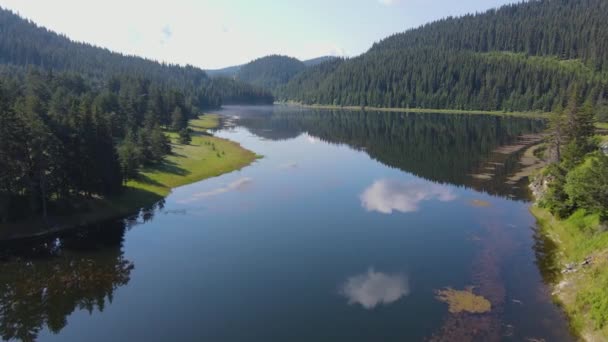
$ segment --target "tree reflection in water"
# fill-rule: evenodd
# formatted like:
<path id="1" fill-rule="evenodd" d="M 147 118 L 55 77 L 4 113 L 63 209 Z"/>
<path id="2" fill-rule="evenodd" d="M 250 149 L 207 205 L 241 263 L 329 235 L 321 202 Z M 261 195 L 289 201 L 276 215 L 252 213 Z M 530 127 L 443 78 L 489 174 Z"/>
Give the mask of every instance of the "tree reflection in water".
<path id="1" fill-rule="evenodd" d="M 134 265 L 123 257 L 122 246 L 126 223 L 120 221 L 103 224 L 56 237 L 21 242 L 16 246 L 14 242 L 8 247 L 0 246 L 2 257 L 0 264 L 0 334 L 4 340 L 35 340 L 40 331 L 46 327 L 56 334 L 66 326 L 68 316 L 76 310 L 87 310 L 90 314 L 97 310 L 102 312 L 107 304 L 112 302 L 115 290 L 129 282 Z"/>
<path id="2" fill-rule="evenodd" d="M 285 140 L 295 138 L 306 131 L 314 139 L 336 144 L 346 144 L 355 149 L 364 151 L 372 158 L 388 166 L 396 168 L 434 182 L 469 187 L 481 192 L 524 200 L 528 199 L 528 188 L 509 184 L 509 176 L 521 169 L 519 162 L 522 151 L 511 153 L 495 153 L 500 146 L 516 144 L 526 145 L 531 142 L 522 141 L 522 137 L 533 135 L 543 131 L 546 126 L 544 120 L 486 115 L 411 113 L 401 113 L 317 110 L 308 109 L 296 110 L 290 107 L 277 106 L 273 107 L 228 109 L 223 112 L 227 115 L 239 113 L 236 124 L 244 126 L 255 135 L 272 140 Z M 472 176 L 479 172 L 491 173 L 492 177 L 481 179 Z"/>

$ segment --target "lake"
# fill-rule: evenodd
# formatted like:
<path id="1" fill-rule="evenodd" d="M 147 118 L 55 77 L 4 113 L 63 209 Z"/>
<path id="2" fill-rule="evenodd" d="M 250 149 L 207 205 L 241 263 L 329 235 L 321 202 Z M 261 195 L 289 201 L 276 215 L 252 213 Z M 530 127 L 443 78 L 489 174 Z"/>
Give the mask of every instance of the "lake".
<path id="1" fill-rule="evenodd" d="M 265 157 L 239 171 L 176 189 L 162 202 L 129 218 L 47 238 L 2 246 L 0 282 L 0 335 L 5 339 L 60 341 L 489 341 L 568 341 L 572 340 L 565 318 L 552 302 L 536 260 L 546 251 L 528 211 L 530 201 L 525 181 L 510 178 L 518 169 L 523 145 L 545 128 L 541 120 L 497 116 L 326 111 L 277 106 L 273 107 L 228 107 L 221 111 L 225 125 L 213 134 L 235 141 Z M 457 312 L 457 305 L 440 300 L 449 290 L 491 303 L 490 312 Z"/>

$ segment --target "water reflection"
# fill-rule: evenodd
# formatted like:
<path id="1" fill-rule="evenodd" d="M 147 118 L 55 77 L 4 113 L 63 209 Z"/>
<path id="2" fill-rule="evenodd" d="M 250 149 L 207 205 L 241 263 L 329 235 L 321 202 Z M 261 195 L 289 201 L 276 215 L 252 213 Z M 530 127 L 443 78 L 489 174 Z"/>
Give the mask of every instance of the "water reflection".
<path id="1" fill-rule="evenodd" d="M 279 168 L 282 169 L 286 170 L 289 169 L 294 169 L 298 168 L 298 163 L 296 162 L 288 162 L 290 163 L 285 163 L 280 165 Z"/>
<path id="2" fill-rule="evenodd" d="M 402 274 L 388 274 L 377 272 L 371 267 L 366 273 L 361 274 L 348 278 L 346 282 L 340 287 L 340 293 L 347 298 L 350 305 L 354 304 L 358 304 L 369 310 L 374 308 L 379 305 L 387 305 L 395 302 L 409 294 L 409 287 L 408 278 Z"/>
<path id="3" fill-rule="evenodd" d="M 309 142 L 313 143 L 319 140 L 339 144 L 346 144 L 355 149 L 363 151 L 380 162 L 434 182 L 462 185 L 495 195 L 527 200 L 529 195 L 525 188 L 507 184 L 510 175 L 520 170 L 519 159 L 521 152 L 505 155 L 493 153 L 501 146 L 517 143 L 522 135 L 544 131 L 545 121 L 525 118 L 458 114 L 431 114 L 317 110 L 278 106 L 257 108 L 243 107 L 228 108 L 221 113 L 229 116 L 234 114 L 239 116 L 237 124 L 246 127 L 251 133 L 267 139 L 278 140 L 293 139 L 305 133 Z M 493 176 L 482 179 L 471 175 L 488 166 L 489 161 L 493 166 Z"/>
<path id="4" fill-rule="evenodd" d="M 195 202 L 201 199 L 220 195 L 228 192 L 235 191 L 244 191 L 250 187 L 254 180 L 248 177 L 243 177 L 224 186 L 219 188 L 208 191 L 196 193 L 190 196 L 189 198 L 176 201 L 179 203 L 185 204 Z"/>
<path id="5" fill-rule="evenodd" d="M 90 313 L 103 310 L 107 304 L 112 302 L 114 291 L 129 282 L 134 265 L 123 257 L 122 247 L 125 225 L 121 222 L 114 222 L 84 231 L 75 232 L 67 235 L 5 246 L 1 246 L 3 257 L 0 263 L 0 336 L 5 340 L 35 340 L 41 330 L 46 327 L 55 334 L 59 332 L 67 325 L 67 317 L 76 310 L 86 310 Z"/>
<path id="6" fill-rule="evenodd" d="M 383 179 L 375 182 L 362 193 L 360 197 L 362 206 L 368 211 L 375 211 L 384 214 L 391 214 L 395 211 L 403 213 L 408 213 L 418 211 L 421 202 L 435 200 L 446 202 L 455 200 L 456 196 L 449 187 L 426 182 L 424 183 L 418 181 L 414 182 L 404 182 L 393 180 Z"/>

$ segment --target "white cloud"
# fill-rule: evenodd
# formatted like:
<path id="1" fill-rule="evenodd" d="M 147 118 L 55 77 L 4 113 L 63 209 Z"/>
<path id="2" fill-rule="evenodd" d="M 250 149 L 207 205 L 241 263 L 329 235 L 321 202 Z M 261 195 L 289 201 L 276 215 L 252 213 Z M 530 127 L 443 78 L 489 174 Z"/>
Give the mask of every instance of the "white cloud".
<path id="1" fill-rule="evenodd" d="M 368 211 L 374 211 L 386 214 L 391 214 L 395 211 L 406 213 L 418 211 L 420 202 L 433 200 L 437 200 L 445 202 L 455 200 L 456 196 L 449 188 L 437 184 L 416 182 L 403 182 L 387 179 L 376 181 L 361 194 L 360 198 L 362 206 Z"/>
<path id="2" fill-rule="evenodd" d="M 173 33 L 172 29 L 170 25 L 166 25 L 162 28 L 161 32 L 162 36 L 161 40 L 161 44 L 165 44 L 172 38 L 173 34 Z"/>
<path id="3" fill-rule="evenodd" d="M 196 193 L 190 196 L 190 198 L 178 201 L 178 203 L 190 203 L 195 202 L 201 199 L 220 195 L 228 192 L 235 191 L 243 191 L 249 188 L 253 181 L 251 178 L 245 177 L 237 180 L 223 187 L 218 188 L 210 191 Z"/>
<path id="4" fill-rule="evenodd" d="M 409 295 L 409 286 L 408 279 L 405 275 L 397 274 L 392 275 L 374 271 L 373 269 L 369 269 L 366 273 L 358 275 L 348 278 L 346 282 L 341 286 L 340 293 L 347 298 L 349 304 L 360 304 L 366 309 L 372 309 L 381 304 L 387 305 L 397 301 L 403 297 Z"/>

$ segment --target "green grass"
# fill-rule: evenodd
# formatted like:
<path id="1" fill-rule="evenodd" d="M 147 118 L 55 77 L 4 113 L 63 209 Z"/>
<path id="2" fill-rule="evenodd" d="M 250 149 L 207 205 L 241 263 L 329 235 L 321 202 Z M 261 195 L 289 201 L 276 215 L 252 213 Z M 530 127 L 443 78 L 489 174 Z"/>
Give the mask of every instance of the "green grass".
<path id="1" fill-rule="evenodd" d="M 494 111 L 470 110 L 440 109 L 412 108 L 391 108 L 371 107 L 349 106 L 317 105 L 307 105 L 290 102 L 283 104 L 291 106 L 298 106 L 306 108 L 318 109 L 339 110 L 362 111 L 360 110 L 385 112 L 408 113 L 429 113 L 452 114 L 467 114 L 486 115 L 509 116 L 515 116 L 531 118 L 548 118 L 552 113 L 536 112 L 516 112 Z"/>
<path id="2" fill-rule="evenodd" d="M 603 130 L 603 132 L 600 131 L 601 134 L 597 135 L 601 142 L 603 142 L 608 141 L 608 135 L 603 135 L 604 132 L 605 134 L 605 130 L 608 130 L 608 123 L 598 123 L 600 122 L 596 123 L 596 128 L 600 130 Z"/>
<path id="3" fill-rule="evenodd" d="M 177 135 L 173 133 L 167 133 L 171 140 L 173 153 L 165 158 L 161 164 L 141 170 L 139 179 L 128 182 L 125 190 L 121 195 L 111 198 L 90 200 L 83 206 L 91 208 L 88 211 L 65 217 L 55 217 L 51 220 L 54 228 L 47 231 L 47 224 L 39 218 L 29 220 L 13 224 L 0 225 L 0 240 L 42 235 L 79 226 L 121 217 L 136 213 L 142 208 L 151 206 L 169 194 L 173 188 L 189 184 L 237 170 L 247 166 L 259 157 L 252 152 L 243 148 L 236 143 L 209 135 L 206 130 L 219 126 L 219 115 L 207 114 L 196 120 L 191 120 L 190 125 L 192 132 L 192 142 L 188 145 L 177 144 Z"/>
<path id="4" fill-rule="evenodd" d="M 552 269 L 555 277 L 553 281 L 561 281 L 569 284 L 561 289 L 558 298 L 571 320 L 571 324 L 575 330 L 588 339 L 608 340 L 608 233 L 600 228 L 599 216 L 595 214 L 588 214 L 583 209 L 576 212 L 566 220 L 558 220 L 546 210 L 535 206 L 531 210 L 537 219 L 542 233 L 548 237 L 554 244 L 554 250 L 547 257 L 553 260 L 540 262 L 542 266 L 553 265 Z M 562 275 L 561 270 L 569 263 L 574 263 L 578 266 L 588 257 L 592 258 L 592 264 L 572 274 Z"/>
<path id="5" fill-rule="evenodd" d="M 174 188 L 216 176 L 239 169 L 251 163 L 257 158 L 255 154 L 230 141 L 207 135 L 206 129 L 216 127 L 218 116 L 209 114 L 200 119 L 190 121 L 190 127 L 193 131 L 192 142 L 188 145 L 180 145 L 176 143 L 177 138 L 174 134 L 170 135 L 173 142 L 173 153 L 160 165 L 142 170 L 141 179 L 132 181 L 127 184 L 127 188 L 147 191 L 164 197 Z"/>
<path id="6" fill-rule="evenodd" d="M 590 79 L 596 74 L 596 72 L 579 59 L 570 59 L 566 60 L 559 58 L 556 56 L 530 56 L 524 53 L 520 53 L 507 51 L 491 51 L 493 52 L 479 53 L 476 54 L 496 60 L 499 62 L 520 61 L 533 66 L 537 66 L 555 70 L 572 72 Z M 601 75 L 605 78 L 606 75 Z"/>
<path id="7" fill-rule="evenodd" d="M 597 228 L 599 225 L 599 214 L 588 214 L 583 210 L 579 210 L 566 220 L 559 220 L 552 215 L 546 210 L 538 207 L 534 207 L 530 210 L 537 218 L 539 223 L 559 245 L 560 249 L 563 253 L 561 260 L 563 262 L 581 261 L 599 249 L 608 248 L 608 233 L 598 233 Z"/>

